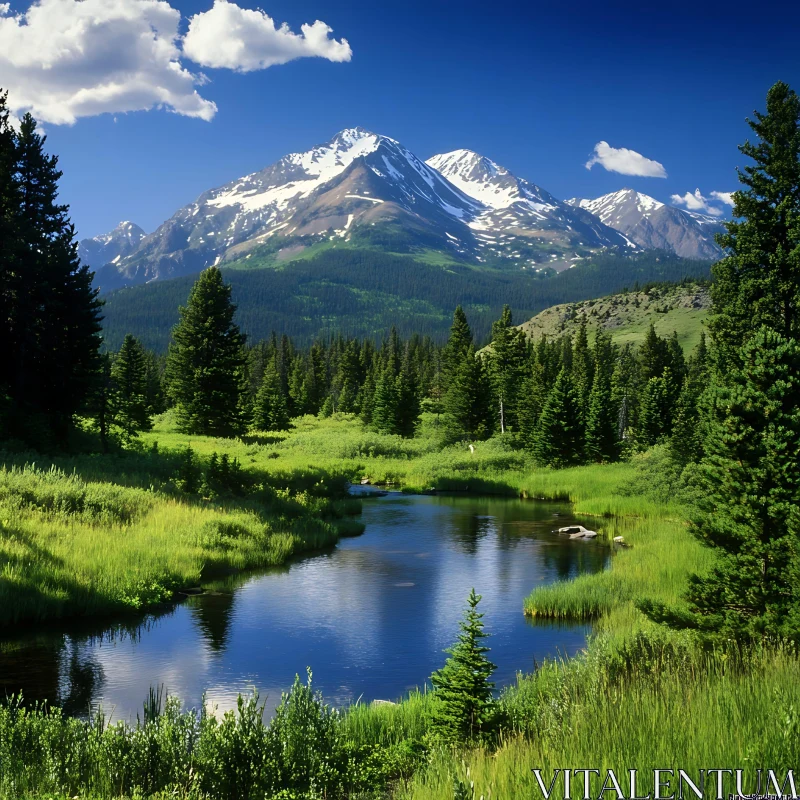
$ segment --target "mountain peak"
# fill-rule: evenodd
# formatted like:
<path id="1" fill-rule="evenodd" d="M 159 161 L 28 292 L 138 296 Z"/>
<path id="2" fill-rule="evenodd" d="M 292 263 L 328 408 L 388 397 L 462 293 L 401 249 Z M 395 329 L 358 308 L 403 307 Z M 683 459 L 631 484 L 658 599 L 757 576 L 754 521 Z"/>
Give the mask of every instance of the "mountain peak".
<path id="1" fill-rule="evenodd" d="M 573 198 L 565 202 L 569 204 L 586 210 L 596 215 L 606 224 L 616 227 L 615 223 L 630 214 L 638 214 L 647 217 L 665 205 L 648 195 L 639 192 L 631 188 L 624 188 L 594 199 Z"/>
<path id="2" fill-rule="evenodd" d="M 627 187 L 594 199 L 572 198 L 566 203 L 585 210 L 596 216 L 605 224 L 621 232 L 642 247 L 669 250 L 682 257 L 710 259 L 717 258 L 721 252 L 713 240 L 713 235 L 719 228 L 719 222 L 711 218 L 702 220 L 685 211 L 669 206 L 647 195 Z"/>
<path id="3" fill-rule="evenodd" d="M 145 231 L 138 225 L 128 220 L 121 221 L 112 231 L 79 241 L 79 255 L 82 262 L 96 268 L 125 256 L 134 251 L 146 236 Z"/>
<path id="4" fill-rule="evenodd" d="M 537 186 L 515 176 L 507 169 L 487 157 L 468 149 L 460 149 L 446 153 L 434 155 L 425 162 L 466 194 L 472 197 L 488 208 L 495 209 L 506 208 L 517 203 L 527 203 L 540 210 L 545 207 L 554 207 L 557 201 Z"/>

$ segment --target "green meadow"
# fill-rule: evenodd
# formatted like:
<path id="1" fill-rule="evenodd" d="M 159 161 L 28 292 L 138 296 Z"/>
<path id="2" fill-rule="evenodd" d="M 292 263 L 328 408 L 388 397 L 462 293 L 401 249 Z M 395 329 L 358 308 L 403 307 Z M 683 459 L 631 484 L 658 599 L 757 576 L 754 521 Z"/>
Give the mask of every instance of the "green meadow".
<path id="1" fill-rule="evenodd" d="M 724 764 L 788 768 L 800 757 L 800 699 L 796 655 L 786 650 L 739 654 L 702 648 L 690 634 L 668 631 L 646 620 L 635 606 L 642 597 L 679 602 L 689 573 L 708 569 L 711 555 L 694 540 L 685 521 L 687 507 L 672 481 L 659 447 L 621 463 L 554 470 L 535 467 L 528 456 L 501 436 L 476 445 L 474 454 L 462 446 L 440 447 L 437 415 L 424 413 L 420 434 L 412 439 L 375 433 L 351 415 L 298 418 L 290 431 L 222 439 L 179 434 L 169 412 L 129 452 L 32 460 L 23 453 L 5 455 L 0 481 L 4 569 L 0 589 L 3 625 L 73 615 L 121 613 L 169 601 L 214 575 L 278 563 L 304 551 L 333 545 L 342 533 L 359 533 L 358 501 L 344 497 L 347 482 L 364 479 L 408 491 L 452 490 L 571 501 L 580 516 L 596 517 L 596 527 L 614 556 L 607 571 L 535 589 L 520 610 L 534 618 L 592 621 L 594 628 L 587 650 L 576 658 L 549 662 L 504 690 L 499 705 L 503 725 L 495 741 L 457 753 L 427 748 L 427 694 L 413 694 L 396 705 L 360 705 L 336 713 L 307 695 L 301 710 L 321 729 L 319 749 L 329 766 L 295 761 L 280 768 L 263 763 L 251 786 L 215 783 L 212 777 L 223 764 L 226 775 L 253 769 L 254 748 L 271 752 L 277 736 L 291 739 L 294 721 L 275 731 L 256 716 L 252 699 L 220 723 L 179 708 L 171 701 L 137 725 L 68 719 L 55 710 L 5 706 L 0 713 L 0 797 L 394 797 L 445 800 L 460 796 L 510 799 L 536 796 L 533 766 L 547 774 L 566 765 L 651 770 L 653 764 L 689 770 Z M 200 472 L 214 454 L 239 461 L 248 487 L 243 495 L 210 498 L 180 491 L 181 466 L 190 446 Z M 307 776 L 325 771 L 328 795 L 307 793 L 298 777 L 296 794 L 269 793 L 274 768 Z M 28 768 L 32 744 L 46 772 Z"/>

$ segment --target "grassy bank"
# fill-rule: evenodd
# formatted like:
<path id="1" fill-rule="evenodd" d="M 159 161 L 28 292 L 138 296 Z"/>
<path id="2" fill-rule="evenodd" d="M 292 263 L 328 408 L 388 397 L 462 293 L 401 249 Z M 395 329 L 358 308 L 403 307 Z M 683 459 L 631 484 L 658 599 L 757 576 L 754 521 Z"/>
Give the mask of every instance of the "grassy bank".
<path id="1" fill-rule="evenodd" d="M 341 534 L 360 533 L 364 528 L 350 515 L 361 510 L 359 501 L 345 499 L 345 477 L 308 467 L 287 473 L 269 474 L 253 469 L 245 471 L 240 494 L 205 497 L 199 492 L 180 491 L 181 454 L 156 451 L 47 460 L 27 454 L 6 455 L 0 473 L 0 626 L 80 615 L 107 615 L 139 610 L 171 599 L 177 590 L 193 587 L 214 576 L 240 570 L 279 564 L 296 554 L 334 545 Z M 200 476 L 208 459 L 196 458 L 195 466 Z"/>

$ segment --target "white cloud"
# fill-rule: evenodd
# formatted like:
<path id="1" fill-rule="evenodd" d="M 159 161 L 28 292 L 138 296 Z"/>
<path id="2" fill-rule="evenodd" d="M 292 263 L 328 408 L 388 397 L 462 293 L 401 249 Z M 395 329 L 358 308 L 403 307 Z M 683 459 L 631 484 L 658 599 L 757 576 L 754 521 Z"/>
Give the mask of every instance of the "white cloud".
<path id="1" fill-rule="evenodd" d="M 183 48 L 185 55 L 193 61 L 205 67 L 224 68 L 247 72 L 285 63 L 301 57 L 321 57 L 334 62 L 349 62 L 353 53 L 346 39 L 338 41 L 329 37 L 333 30 L 322 21 L 302 25 L 300 34 L 293 33 L 285 23 L 277 28 L 274 21 L 264 11 L 244 9 L 226 0 L 215 0 L 212 9 L 191 17 Z"/>
<path id="2" fill-rule="evenodd" d="M 637 152 L 626 148 L 614 148 L 604 141 L 600 141 L 595 145 L 594 154 L 585 165 L 587 169 L 591 169 L 594 164 L 599 164 L 609 171 L 632 176 L 667 178 L 667 174 L 663 165 L 655 160 L 649 159 Z"/>
<path id="3" fill-rule="evenodd" d="M 31 111 L 37 118 L 56 124 L 73 124 L 78 118 L 109 112 L 123 112 L 163 107 L 180 114 L 210 120 L 216 112 L 216 104 L 201 97 L 194 87 L 202 80 L 181 66 L 177 43 L 180 13 L 162 0 L 36 0 L 23 15 L 0 15 L 0 84 L 9 90 L 9 104 L 16 112 Z"/>
<path id="4" fill-rule="evenodd" d="M 703 196 L 698 188 L 694 193 L 687 192 L 683 195 L 674 194 L 670 196 L 673 203 L 684 206 L 688 210 L 708 214 L 715 217 L 722 216 L 723 212 L 720 208 L 709 205 L 709 199 Z"/>
<path id="5" fill-rule="evenodd" d="M 13 14 L 7 3 L 0 3 L 0 86 L 9 90 L 9 106 L 17 115 L 29 110 L 40 120 L 55 124 L 71 124 L 81 117 L 162 108 L 189 117 L 211 120 L 217 111 L 216 104 L 200 95 L 197 89 L 209 81 L 204 75 L 191 72 L 181 61 L 185 55 L 201 64 L 249 71 L 313 54 L 337 61 L 349 60 L 351 52 L 347 42 L 328 39 L 329 27 L 322 22 L 302 26 L 302 35 L 294 34 L 284 26 L 279 28 L 262 12 L 246 11 L 231 3 L 217 1 L 210 11 L 192 17 L 185 44 L 178 32 L 182 15 L 165 0 L 34 0 L 25 13 Z"/>
<path id="6" fill-rule="evenodd" d="M 711 191 L 711 197 L 727 205 L 732 206 L 734 205 L 733 192 L 725 192 Z"/>

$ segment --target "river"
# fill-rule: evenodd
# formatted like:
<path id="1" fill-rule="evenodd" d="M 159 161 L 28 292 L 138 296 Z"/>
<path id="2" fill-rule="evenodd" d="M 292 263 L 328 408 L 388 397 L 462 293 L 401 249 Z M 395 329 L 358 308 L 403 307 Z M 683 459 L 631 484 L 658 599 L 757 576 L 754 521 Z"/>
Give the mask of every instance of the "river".
<path id="1" fill-rule="evenodd" d="M 522 613 L 523 600 L 533 587 L 605 568 L 610 552 L 598 541 L 571 541 L 553 533 L 552 529 L 577 522 L 568 505 L 508 499 L 392 494 L 363 500 L 364 535 L 342 540 L 332 550 L 300 558 L 279 568 L 239 576 L 207 586 L 208 592 L 129 624 L 100 628 L 84 621 L 31 630 L 0 640 L 0 691 L 59 702 L 68 713 L 83 715 L 99 704 L 114 719 L 134 719 L 151 687 L 162 686 L 192 708 L 205 700 L 220 711 L 235 707 L 237 694 L 257 689 L 272 709 L 297 674 L 313 668 L 314 684 L 332 704 L 397 698 L 423 683 L 446 657 L 442 650 L 453 642 L 470 588 L 480 593 L 497 686 L 512 683 L 516 672 L 530 670 L 545 657 L 572 655 L 584 646 L 589 627 L 529 621 Z"/>

